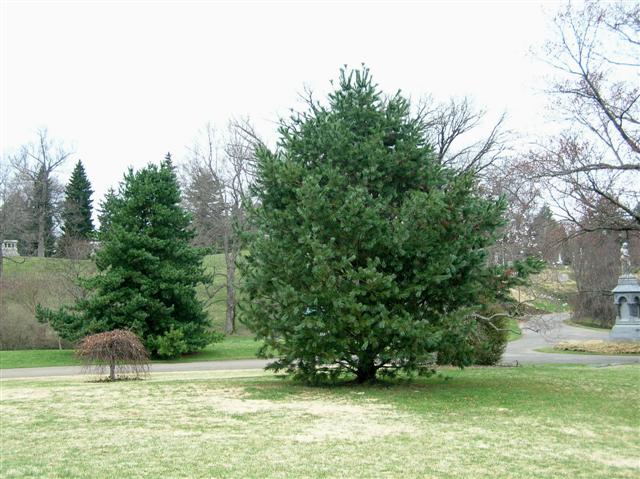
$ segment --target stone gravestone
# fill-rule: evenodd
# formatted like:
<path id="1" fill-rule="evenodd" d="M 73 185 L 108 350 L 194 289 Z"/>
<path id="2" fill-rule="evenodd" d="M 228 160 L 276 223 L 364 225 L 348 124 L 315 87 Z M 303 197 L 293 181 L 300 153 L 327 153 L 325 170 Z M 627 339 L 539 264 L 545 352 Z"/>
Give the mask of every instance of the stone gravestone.
<path id="1" fill-rule="evenodd" d="M 612 329 L 610 333 L 611 340 L 625 340 L 640 341 L 640 283 L 636 277 L 631 273 L 630 257 L 628 249 L 628 245 L 625 241 L 622 246 L 621 251 L 621 276 L 619 277 L 617 286 L 613 289 L 614 299 L 617 310 L 616 324 Z"/>
<path id="2" fill-rule="evenodd" d="M 18 242 L 17 240 L 4 240 L 2 243 L 2 252 L 3 256 L 11 257 L 20 256 L 18 250 L 17 246 Z"/>

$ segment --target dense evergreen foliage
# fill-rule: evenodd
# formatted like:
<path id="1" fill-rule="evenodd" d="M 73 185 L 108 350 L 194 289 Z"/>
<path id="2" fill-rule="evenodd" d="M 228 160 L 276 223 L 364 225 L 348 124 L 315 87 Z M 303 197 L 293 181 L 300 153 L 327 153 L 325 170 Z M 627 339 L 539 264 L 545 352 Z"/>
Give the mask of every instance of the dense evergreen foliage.
<path id="1" fill-rule="evenodd" d="M 479 294 L 477 304 L 472 314 L 463 315 L 458 326 L 461 330 L 470 332 L 463 341 L 444 344 L 438 353 L 438 363 L 443 364 L 458 364 L 470 361 L 474 364 L 491 365 L 498 363 L 501 359 L 507 344 L 509 332 L 509 326 L 508 317 L 516 317 L 521 315 L 523 304 L 516 301 L 511 292 L 512 288 L 529 284 L 531 275 L 540 273 L 546 266 L 544 261 L 532 255 L 522 260 L 513 261 L 509 266 L 493 265 L 485 268 L 483 283 L 484 290 Z"/>
<path id="2" fill-rule="evenodd" d="M 89 334 L 117 329 L 129 329 L 142 337 L 146 346 L 154 356 L 171 357 L 200 349 L 210 343 L 214 338 L 203 306 L 196 296 L 196 284 L 207 280 L 202 263 L 203 251 L 189 245 L 194 234 L 190 226 L 190 215 L 180 206 L 181 196 L 171 159 L 167 158 L 160 166 L 151 165 L 137 172 L 130 170 L 125 176 L 117 193 L 111 191 L 103 205 L 100 238 L 102 245 L 96 256 L 97 274 L 83 283 L 91 293 L 88 297 L 77 302 L 73 309 L 54 312 L 40 308 L 38 314 L 40 320 L 47 321 L 66 339 L 75 340 Z"/>
<path id="3" fill-rule="evenodd" d="M 245 285 L 244 320 L 266 344 L 266 348 L 281 356 L 272 368 L 285 369 L 311 381 L 351 371 L 360 382 L 375 379 L 377 372 L 422 371 L 437 351 L 457 351 L 452 357 L 458 366 L 474 361 L 467 339 L 478 324 L 469 320 L 470 312 L 489 295 L 486 278 L 492 274 L 485 266 L 485 248 L 493 243 L 505 202 L 480 197 L 472 174 L 455 171 L 439 164 L 425 139 L 427 126 L 419 116 L 412 116 L 409 102 L 399 94 L 386 98 L 377 88 L 366 69 L 340 75 L 338 89 L 329 95 L 327 106 L 309 100 L 309 109 L 281 123 L 279 148 L 273 152 L 263 148 L 257 152 L 258 170 L 254 206 L 249 207 L 248 253 L 241 265 Z"/>
<path id="4" fill-rule="evenodd" d="M 65 198 L 61 216 L 63 221 L 61 242 L 76 240 L 91 240 L 94 230 L 92 219 L 92 198 L 93 191 L 87 176 L 82 162 L 78 161 L 72 173 L 70 180 L 65 189 Z"/>

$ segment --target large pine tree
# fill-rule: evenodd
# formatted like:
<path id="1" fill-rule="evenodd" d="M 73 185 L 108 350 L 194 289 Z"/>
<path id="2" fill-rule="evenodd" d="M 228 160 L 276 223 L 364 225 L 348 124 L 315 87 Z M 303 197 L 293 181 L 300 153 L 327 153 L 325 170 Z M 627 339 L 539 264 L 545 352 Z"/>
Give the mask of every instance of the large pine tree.
<path id="1" fill-rule="evenodd" d="M 272 367 L 292 371 L 309 380 L 350 370 L 360 382 L 374 379 L 379 370 L 420 370 L 434 352 L 453 349 L 458 365 L 473 360 L 462 351 L 471 332 L 466 307 L 474 307 L 485 293 L 485 248 L 493 242 L 505 206 L 501 200 L 492 201 L 478 195 L 473 174 L 454 171 L 440 165 L 425 139 L 427 126 L 419 116 L 412 116 L 409 102 L 399 94 L 386 98 L 377 88 L 366 69 L 340 75 L 339 88 L 330 94 L 327 106 L 310 101 L 308 111 L 293 116 L 281 125 L 279 146 L 275 153 L 263 148 L 258 153 L 258 175 L 254 192 L 257 206 L 249 208 L 248 253 L 241 267 L 245 284 L 244 321 L 280 358 Z"/>
<path id="2" fill-rule="evenodd" d="M 92 238 L 94 232 L 94 228 L 92 220 L 92 198 L 93 191 L 82 162 L 79 159 L 72 173 L 70 180 L 65 189 L 65 197 L 61 216 L 63 221 L 61 241 L 88 240 Z"/>
<path id="3" fill-rule="evenodd" d="M 160 166 L 151 165 L 137 172 L 130 170 L 125 176 L 117 193 L 111 192 L 103 205 L 100 237 L 102 244 L 96 258 L 97 275 L 83 283 L 93 293 L 86 299 L 82 299 L 70 310 L 50 311 L 40 308 L 39 319 L 49 322 L 65 339 L 74 340 L 89 334 L 117 329 L 130 329 L 142 337 L 147 347 L 154 356 L 168 357 L 198 350 L 210 343 L 213 337 L 207 315 L 196 295 L 196 285 L 208 279 L 202 266 L 203 250 L 190 246 L 194 234 L 190 226 L 190 216 L 181 206 L 181 196 L 171 159 L 167 158 Z"/>

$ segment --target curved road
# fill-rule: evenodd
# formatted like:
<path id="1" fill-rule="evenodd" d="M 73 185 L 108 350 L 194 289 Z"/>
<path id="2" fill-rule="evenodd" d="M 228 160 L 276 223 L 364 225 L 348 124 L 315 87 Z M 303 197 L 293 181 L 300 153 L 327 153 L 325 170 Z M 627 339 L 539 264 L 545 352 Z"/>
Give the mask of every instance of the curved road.
<path id="1" fill-rule="evenodd" d="M 551 347 L 559 341 L 568 340 L 608 340 L 610 332 L 589 329 L 567 325 L 564 321 L 569 318 L 569 313 L 559 313 L 532 317 L 529 321 L 520 323 L 523 333 L 520 339 L 509 342 L 502 361 L 508 363 L 517 361 L 522 364 L 564 363 L 577 364 L 640 364 L 640 355 L 609 356 L 605 355 L 546 353 L 535 351 L 540 348 Z M 536 332 L 530 329 L 540 330 L 543 332 Z"/>
<path id="2" fill-rule="evenodd" d="M 570 316 L 566 313 L 539 316 L 533 318 L 527 323 L 520 323 L 524 333 L 521 338 L 509 343 L 503 358 L 504 363 L 534 364 L 553 363 L 586 364 L 598 365 L 619 364 L 640 364 L 640 355 L 614 356 L 542 353 L 534 350 L 543 347 L 550 347 L 558 341 L 572 339 L 580 340 L 595 339 L 608 339 L 608 332 L 570 326 L 563 322 Z M 250 359 L 244 360 L 210 361 L 182 363 L 171 363 L 153 364 L 150 372 L 166 372 L 262 369 L 268 364 L 269 360 Z M 78 375 L 83 374 L 82 368 L 77 366 L 60 367 L 0 369 L 0 379 L 27 378 Z M 544 329 L 542 334 L 525 328 Z"/>

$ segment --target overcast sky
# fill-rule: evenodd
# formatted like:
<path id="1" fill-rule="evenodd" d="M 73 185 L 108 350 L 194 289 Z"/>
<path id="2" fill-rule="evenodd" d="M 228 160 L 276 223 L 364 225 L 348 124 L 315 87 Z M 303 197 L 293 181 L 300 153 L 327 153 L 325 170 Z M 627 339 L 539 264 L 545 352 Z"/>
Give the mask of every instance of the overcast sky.
<path id="1" fill-rule="evenodd" d="M 559 6 L 556 2 L 342 2 L 98 2 L 82 1 L 48 2 L 0 0 L 1 33 L 0 118 L 0 147 L 4 160 L 22 144 L 35 140 L 36 129 L 46 127 L 53 138 L 59 139 L 75 151 L 74 159 L 60 172 L 64 181 L 78 158 L 82 159 L 95 190 L 96 205 L 108 187 L 118 184 L 127 166 L 141 167 L 160 160 L 169 150 L 179 163 L 207 121 L 222 128 L 230 117 L 249 116 L 262 136 L 273 142 L 277 119 L 288 114 L 288 108 L 302 109 L 299 97 L 306 87 L 323 96 L 344 63 L 357 68 L 364 61 L 383 90 L 390 92 L 401 89 L 414 99 L 429 93 L 440 99 L 468 94 L 495 117 L 506 110 L 509 127 L 526 135 L 544 128 L 543 64 L 528 52 L 549 37 L 547 17 Z"/>

